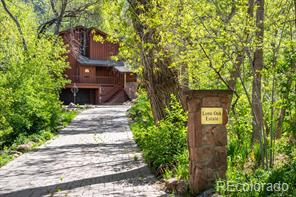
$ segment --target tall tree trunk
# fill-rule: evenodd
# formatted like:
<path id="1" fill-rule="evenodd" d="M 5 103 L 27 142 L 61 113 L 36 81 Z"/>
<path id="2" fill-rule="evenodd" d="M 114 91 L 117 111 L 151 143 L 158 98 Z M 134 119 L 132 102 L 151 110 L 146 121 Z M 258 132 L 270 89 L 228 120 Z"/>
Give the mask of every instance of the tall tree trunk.
<path id="1" fill-rule="evenodd" d="M 151 105 L 155 122 L 157 122 L 165 117 L 166 113 L 165 109 L 169 106 L 171 99 L 171 94 L 175 95 L 180 101 L 179 89 L 178 85 L 177 74 L 168 67 L 170 64 L 170 59 L 165 59 L 160 61 L 156 63 L 154 61 L 155 56 L 152 54 L 158 51 L 154 49 L 150 49 L 147 55 L 147 50 L 143 50 L 142 55 L 142 62 L 144 66 L 144 71 L 143 75 L 144 79 L 144 83 L 147 90 Z"/>
<path id="2" fill-rule="evenodd" d="M 252 142 L 256 141 L 261 140 L 261 136 L 263 129 L 263 112 L 261 98 L 261 73 L 263 66 L 263 49 L 264 27 L 264 0 L 257 0 L 256 5 L 257 3 L 256 18 L 256 29 L 257 27 L 256 36 L 256 42 L 257 44 L 256 49 L 254 54 L 254 58 L 252 67 L 253 75 L 252 101 L 253 119 L 253 125 Z"/>
<path id="3" fill-rule="evenodd" d="M 230 78 L 228 82 L 229 86 L 229 89 L 234 90 L 235 90 L 236 84 L 237 84 L 237 80 L 240 74 L 241 66 L 244 60 L 244 52 L 238 52 L 237 56 L 236 57 L 235 64 L 234 62 L 232 70 L 230 72 Z"/>
<path id="4" fill-rule="evenodd" d="M 165 118 L 166 114 L 166 109 L 169 105 L 171 100 L 171 95 L 175 95 L 181 104 L 181 93 L 178 82 L 177 72 L 169 67 L 171 64 L 171 59 L 169 56 L 163 55 L 161 59 L 157 57 L 158 54 L 161 50 L 165 55 L 165 50 L 159 46 L 160 41 L 160 37 L 156 29 L 152 29 L 146 25 L 141 22 L 138 17 L 141 14 L 146 14 L 150 13 L 151 8 L 152 4 L 149 0 L 128 0 L 130 7 L 131 11 L 134 15 L 132 20 L 134 28 L 139 37 L 141 41 L 142 49 L 141 54 L 142 64 L 144 67 L 143 75 L 145 87 L 146 87 L 150 101 L 155 122 L 157 122 Z"/>

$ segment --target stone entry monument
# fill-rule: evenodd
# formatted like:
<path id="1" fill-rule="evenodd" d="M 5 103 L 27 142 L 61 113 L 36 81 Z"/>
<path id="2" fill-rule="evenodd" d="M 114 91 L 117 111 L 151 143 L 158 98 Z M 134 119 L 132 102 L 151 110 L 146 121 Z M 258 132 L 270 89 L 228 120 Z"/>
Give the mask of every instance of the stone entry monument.
<path id="1" fill-rule="evenodd" d="M 188 110 L 188 131 L 189 163 L 189 183 L 191 191 L 194 195 L 212 187 L 216 179 L 225 177 L 227 165 L 227 137 L 226 124 L 228 120 L 228 108 L 233 92 L 230 90 L 189 90 L 184 92 L 186 102 Z"/>

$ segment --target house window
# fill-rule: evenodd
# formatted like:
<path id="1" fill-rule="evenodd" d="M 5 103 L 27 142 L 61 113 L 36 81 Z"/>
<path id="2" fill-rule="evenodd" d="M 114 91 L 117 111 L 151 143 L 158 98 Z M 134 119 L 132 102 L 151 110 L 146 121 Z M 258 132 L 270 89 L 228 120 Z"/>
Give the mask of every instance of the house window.
<path id="1" fill-rule="evenodd" d="M 87 67 L 84 71 L 86 73 L 90 73 L 90 71 Z"/>

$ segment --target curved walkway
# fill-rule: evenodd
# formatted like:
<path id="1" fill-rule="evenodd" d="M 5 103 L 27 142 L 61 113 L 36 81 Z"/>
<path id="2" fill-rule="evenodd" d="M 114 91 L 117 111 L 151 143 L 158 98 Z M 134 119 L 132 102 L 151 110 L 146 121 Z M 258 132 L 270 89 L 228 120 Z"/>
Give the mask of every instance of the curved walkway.
<path id="1" fill-rule="evenodd" d="M 156 196 L 167 196 L 164 192 L 160 190 L 155 178 L 144 163 L 141 154 L 134 141 L 128 125 L 126 114 L 128 106 L 102 106 L 84 111 L 77 116 L 70 125 L 61 131 L 59 136 L 36 150 L 25 154 L 19 157 L 0 169 L 0 196 L 25 197 L 54 196 L 81 196 L 86 197 L 90 196 L 94 197 L 107 196 L 147 196 L 151 197 Z"/>

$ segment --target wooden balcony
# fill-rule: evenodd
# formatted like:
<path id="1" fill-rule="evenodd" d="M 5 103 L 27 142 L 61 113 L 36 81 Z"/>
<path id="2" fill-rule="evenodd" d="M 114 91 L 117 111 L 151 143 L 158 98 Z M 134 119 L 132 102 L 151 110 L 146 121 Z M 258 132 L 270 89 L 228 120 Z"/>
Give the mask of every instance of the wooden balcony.
<path id="1" fill-rule="evenodd" d="M 72 75 L 73 76 L 68 76 L 68 80 L 69 78 L 71 81 L 71 83 L 83 83 L 90 84 L 107 85 L 118 84 L 119 82 L 119 80 L 118 79 L 114 77 L 104 76 L 96 76 Z"/>

